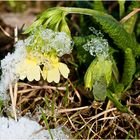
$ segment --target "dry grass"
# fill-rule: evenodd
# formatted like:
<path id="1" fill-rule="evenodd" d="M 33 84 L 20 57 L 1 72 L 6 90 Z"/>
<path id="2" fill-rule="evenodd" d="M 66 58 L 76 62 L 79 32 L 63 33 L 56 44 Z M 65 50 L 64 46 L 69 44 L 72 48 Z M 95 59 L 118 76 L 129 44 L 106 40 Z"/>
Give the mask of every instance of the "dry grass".
<path id="1" fill-rule="evenodd" d="M 60 84 L 56 87 L 55 85 L 48 85 L 45 83 L 18 83 L 17 98 L 16 106 L 17 118 L 24 115 L 31 114 L 29 116 L 35 119 L 44 126 L 44 122 L 41 117 L 43 111 L 45 114 L 50 128 L 54 128 L 59 125 L 66 126 L 69 130 L 72 138 L 77 139 L 113 139 L 128 138 L 132 139 L 139 138 L 140 130 L 140 125 L 135 122 L 135 117 L 138 121 L 139 117 L 139 112 L 137 112 L 139 107 L 139 97 L 136 93 L 137 98 L 133 99 L 135 98 L 129 94 L 127 101 L 127 105 L 135 114 L 131 115 L 124 113 L 118 111 L 113 105 L 108 102 L 102 103 L 96 102 L 86 98 L 82 95 L 72 83 L 76 82 L 72 82 L 68 79 L 66 83 Z"/>

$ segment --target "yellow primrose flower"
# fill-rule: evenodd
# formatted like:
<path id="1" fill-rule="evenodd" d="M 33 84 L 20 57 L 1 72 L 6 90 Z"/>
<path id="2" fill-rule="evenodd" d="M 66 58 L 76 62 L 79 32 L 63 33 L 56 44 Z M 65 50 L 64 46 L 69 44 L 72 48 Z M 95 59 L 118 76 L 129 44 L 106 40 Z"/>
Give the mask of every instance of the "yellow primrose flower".
<path id="1" fill-rule="evenodd" d="M 48 79 L 46 80 L 50 83 L 54 81 L 55 83 L 59 83 L 60 79 L 60 75 L 61 73 L 64 78 L 68 78 L 68 75 L 70 71 L 66 64 L 59 62 L 57 57 L 50 57 L 50 59 L 51 63 L 48 65 L 46 65 L 43 67 L 42 76 L 44 80 Z"/>
<path id="2" fill-rule="evenodd" d="M 22 80 L 26 78 L 26 76 L 28 80 L 31 81 L 35 80 L 38 81 L 40 80 L 40 74 L 41 70 L 39 65 L 38 64 L 36 59 L 34 58 L 35 59 L 31 59 L 28 57 L 20 63 L 17 68 L 17 73 L 19 74 L 19 78 Z"/>

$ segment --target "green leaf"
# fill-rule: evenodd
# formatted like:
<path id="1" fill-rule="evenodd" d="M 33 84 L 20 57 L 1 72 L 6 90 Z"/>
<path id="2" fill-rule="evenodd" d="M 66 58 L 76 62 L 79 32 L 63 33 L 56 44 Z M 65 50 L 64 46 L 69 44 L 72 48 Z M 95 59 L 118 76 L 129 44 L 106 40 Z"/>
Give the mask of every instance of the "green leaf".
<path id="1" fill-rule="evenodd" d="M 36 27 L 37 27 L 41 25 L 44 20 L 43 19 L 39 19 L 37 20 L 30 26 L 22 33 L 25 34 L 32 32 Z"/>
<path id="2" fill-rule="evenodd" d="M 107 96 L 114 104 L 117 108 L 118 109 L 122 112 L 124 112 L 128 113 L 129 112 L 126 106 L 123 105 L 114 97 L 112 92 L 108 90 L 107 91 Z"/>
<path id="3" fill-rule="evenodd" d="M 83 44 L 84 45 L 87 41 L 93 39 L 91 38 L 96 38 L 96 36 L 92 34 L 93 35 L 84 36 L 80 36 L 76 37 L 78 36 L 73 37 L 74 42 L 76 46 L 81 46 L 81 48 Z"/>
<path id="4" fill-rule="evenodd" d="M 70 36 L 71 36 L 71 33 L 68 26 L 65 18 L 66 14 L 65 10 L 62 9 L 64 8 L 60 8 L 56 7 L 58 8 L 51 8 L 47 10 L 38 16 L 37 20 L 28 28 L 26 30 L 24 33 L 28 33 L 32 31 L 35 28 L 40 27 L 38 26 L 43 25 L 44 28 L 46 28 L 46 27 L 58 32 L 60 31 L 64 31 L 65 32 Z"/>
<path id="5" fill-rule="evenodd" d="M 119 6 L 120 18 L 122 17 L 125 11 L 125 0 L 118 0 Z"/>
<path id="6" fill-rule="evenodd" d="M 128 20 L 125 21 L 125 17 L 126 18 L 125 16 L 121 21 L 122 24 L 125 30 L 130 34 L 132 34 L 134 30 L 138 16 L 138 12 L 134 14 L 135 15 L 130 16 Z M 128 14 L 133 11 L 134 11 L 134 8 L 139 8 L 140 7 L 140 3 L 136 1 L 132 1 L 134 2 L 131 2 L 131 4 L 128 9 Z"/>
<path id="7" fill-rule="evenodd" d="M 79 36 L 73 37 L 74 44 L 76 47 L 77 57 L 79 61 L 80 64 L 83 64 L 88 66 L 91 62 L 93 58 L 93 55 L 92 57 L 88 51 L 84 51 L 86 50 L 82 47 L 85 43 L 86 44 L 87 41 L 91 39 L 97 37 L 94 35 L 89 35 L 87 36 Z"/>
<path id="8" fill-rule="evenodd" d="M 99 1 L 95 0 L 94 0 L 93 5 L 93 9 L 99 11 L 107 13 L 106 12 L 106 11 L 104 7 L 103 2 L 102 0 L 97 0 Z"/>
<path id="9" fill-rule="evenodd" d="M 108 86 L 111 80 L 112 72 L 112 62 L 110 60 L 106 60 L 103 65 L 102 67 L 104 72 L 106 83 L 107 81 L 107 84 Z"/>
<path id="10" fill-rule="evenodd" d="M 124 51 L 127 49 L 125 48 L 131 48 L 135 56 L 136 56 L 140 55 L 140 48 L 137 47 L 137 42 L 135 40 L 134 36 L 132 36 L 126 32 L 124 28 L 114 19 L 111 16 L 107 15 L 95 15 L 94 17 L 98 23 L 99 22 L 102 26 L 102 30 L 103 29 L 105 33 L 108 33 L 110 37 L 114 40 L 114 42 L 117 46 L 120 49 Z"/>
<path id="11" fill-rule="evenodd" d="M 93 7 L 91 2 L 89 1 L 82 1 L 76 0 L 76 3 L 78 7 L 87 8 L 88 8 L 92 9 Z"/>
<path id="12" fill-rule="evenodd" d="M 115 90 L 114 94 L 115 92 L 115 96 L 117 99 L 121 99 L 122 98 L 122 94 L 124 91 L 124 85 L 122 83 L 118 83 L 117 85 L 116 83 Z"/>
<path id="13" fill-rule="evenodd" d="M 140 43 L 140 39 L 139 41 L 140 35 L 140 16 L 139 14 L 138 20 L 136 24 L 136 34 L 138 42 Z M 140 45 L 139 46 L 140 48 Z"/>
<path id="14" fill-rule="evenodd" d="M 124 64 L 123 73 L 121 81 L 125 87 L 126 88 L 131 84 L 133 77 L 136 71 L 136 64 L 134 56 L 131 49 L 129 48 L 127 48 L 124 55 Z"/>
<path id="15" fill-rule="evenodd" d="M 131 130 L 129 130 L 127 135 L 126 136 L 125 140 L 129 140 L 130 138 L 130 136 L 131 132 L 130 134 Z"/>
<path id="16" fill-rule="evenodd" d="M 14 0 L 9 0 L 7 1 L 12 8 L 14 8 L 16 5 L 16 1 Z"/>
<path id="17" fill-rule="evenodd" d="M 115 61 L 112 57 L 110 58 L 112 62 L 112 74 L 114 77 L 117 83 L 118 81 L 119 83 L 119 72 Z"/>
<path id="18" fill-rule="evenodd" d="M 52 140 L 53 140 L 53 136 L 51 132 L 47 118 L 45 113 L 42 111 L 42 116 L 45 123 L 47 129 L 49 133 Z"/>
<path id="19" fill-rule="evenodd" d="M 76 49 L 77 54 L 77 58 L 79 62 L 80 65 L 84 64 L 85 66 L 89 66 L 92 60 L 93 60 L 93 55 L 92 57 L 88 51 L 84 51 L 86 50 L 81 46 L 77 46 Z"/>
<path id="20" fill-rule="evenodd" d="M 136 14 L 134 15 L 125 22 L 123 26 L 126 31 L 131 34 L 133 33 L 135 25 L 137 20 L 138 14 Z"/>
<path id="21" fill-rule="evenodd" d="M 139 139 L 138 133 L 137 129 L 134 129 L 135 137 L 134 138 L 135 140 Z"/>
<path id="22" fill-rule="evenodd" d="M 60 27 L 61 26 L 59 31 L 64 32 L 66 32 L 68 36 L 69 35 L 71 38 L 71 33 L 65 18 L 64 16 L 61 21 Z"/>

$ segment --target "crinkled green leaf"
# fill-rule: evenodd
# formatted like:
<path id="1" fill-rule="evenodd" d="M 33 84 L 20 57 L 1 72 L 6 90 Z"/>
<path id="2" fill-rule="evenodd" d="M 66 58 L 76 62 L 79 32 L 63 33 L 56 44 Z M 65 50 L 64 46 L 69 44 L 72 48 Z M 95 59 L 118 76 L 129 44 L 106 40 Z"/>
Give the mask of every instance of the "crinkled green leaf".
<path id="1" fill-rule="evenodd" d="M 82 46 L 89 40 L 92 38 L 95 38 L 97 36 L 93 35 L 90 35 L 86 36 L 78 36 L 77 38 L 77 36 L 73 38 L 74 42 L 74 44 L 76 47 L 77 53 L 77 57 L 79 61 L 80 64 L 83 64 L 88 66 L 91 62 L 93 58 L 93 56 L 91 56 L 89 52 L 85 50 Z"/>
<path id="2" fill-rule="evenodd" d="M 124 84 L 125 88 L 132 82 L 132 77 L 133 79 L 134 74 L 136 71 L 136 64 L 134 56 L 131 49 L 129 48 L 127 48 L 124 55 L 124 60 L 125 60 L 124 64 L 123 73 L 122 77 L 121 82 Z"/>

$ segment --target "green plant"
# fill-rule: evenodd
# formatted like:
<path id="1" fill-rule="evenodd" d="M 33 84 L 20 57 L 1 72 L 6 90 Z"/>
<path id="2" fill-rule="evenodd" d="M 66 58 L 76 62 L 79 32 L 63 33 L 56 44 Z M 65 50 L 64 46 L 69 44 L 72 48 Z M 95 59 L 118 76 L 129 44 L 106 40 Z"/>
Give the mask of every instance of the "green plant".
<path id="1" fill-rule="evenodd" d="M 38 18 L 24 33 L 30 33 L 33 29 L 38 27 L 42 25 L 45 28 L 50 28 L 56 31 L 65 31 L 68 35 L 73 37 L 75 43 L 75 46 L 79 46 L 90 42 L 90 45 L 86 48 L 87 50 L 82 49 L 81 48 L 81 52 L 85 52 L 88 50 L 90 52 L 90 46 L 94 45 L 97 47 L 97 45 L 104 46 L 104 37 L 100 34 L 108 34 L 108 40 L 105 41 L 110 45 L 108 45 L 109 49 L 108 56 L 103 58 L 103 53 L 99 55 L 97 54 L 94 55 L 93 60 L 87 70 L 85 77 L 85 87 L 93 91 L 93 94 L 96 100 L 104 101 L 107 95 L 114 103 L 118 105 L 117 100 L 120 99 L 124 92 L 130 87 L 135 75 L 136 69 L 136 60 L 140 55 L 140 44 L 136 41 L 136 37 L 133 34 L 134 29 L 137 19 L 137 13 L 126 22 L 122 22 L 122 23 L 118 21 L 110 15 L 104 12 L 100 12 L 96 10 L 88 9 L 84 8 L 64 7 L 57 7 L 55 8 L 51 8 L 41 14 Z M 74 37 L 71 35 L 70 30 L 68 26 L 66 20 L 67 22 L 66 15 L 75 13 L 76 14 L 91 16 L 93 20 L 93 27 L 94 23 L 98 23 L 100 29 L 102 33 L 98 33 L 94 30 L 93 34 L 86 37 Z M 117 67 L 117 63 L 121 63 L 114 60 L 114 52 L 117 51 L 124 61 L 123 66 L 123 70 L 121 71 Z M 124 8 L 125 1 L 121 2 L 119 0 L 120 10 L 120 16 L 121 18 L 124 14 L 125 9 Z M 85 53 L 84 60 L 81 59 L 81 63 L 85 63 L 89 60 L 88 54 Z M 135 6 L 139 7 L 139 3 L 134 1 L 128 10 Z M 99 42 L 95 45 L 94 38 Z M 113 97 L 110 93 L 111 91 L 115 96 Z M 119 99 L 113 100 L 113 99 L 117 97 Z M 110 40 L 114 43 L 110 44 Z M 112 85 L 114 85 L 113 91 L 112 89 Z M 104 11 L 103 6 L 101 11 Z M 103 90 L 97 90 L 101 88 Z M 125 113 L 127 111 L 124 108 Z M 102 36 L 98 36 L 98 34 Z M 123 112 L 123 109 L 119 109 L 122 110 Z M 96 87 L 95 85 L 96 82 Z"/>

